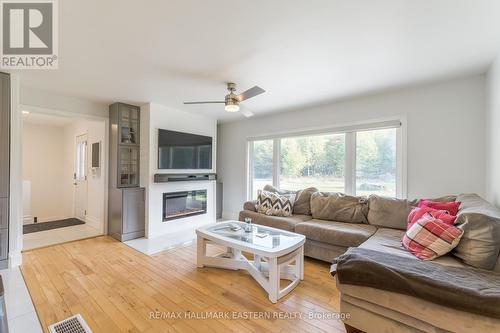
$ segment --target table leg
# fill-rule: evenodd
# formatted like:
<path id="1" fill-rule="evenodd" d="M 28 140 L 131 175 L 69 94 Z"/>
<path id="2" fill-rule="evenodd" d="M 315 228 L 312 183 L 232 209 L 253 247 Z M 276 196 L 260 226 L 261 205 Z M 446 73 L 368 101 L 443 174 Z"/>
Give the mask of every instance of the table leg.
<path id="1" fill-rule="evenodd" d="M 301 279 L 299 280 L 304 280 L 304 247 L 301 247 L 301 249 L 297 256 L 296 260 L 297 272 L 298 272 L 297 277 Z"/>
<path id="2" fill-rule="evenodd" d="M 268 292 L 269 296 L 269 300 L 273 303 L 276 303 L 278 299 L 280 288 L 280 273 L 279 268 L 277 262 L 277 258 L 270 258 L 268 262 L 269 275 L 268 279 L 269 283 L 269 288 Z"/>
<path id="3" fill-rule="evenodd" d="M 204 238 L 198 235 L 197 238 L 197 267 L 201 267 L 200 268 L 204 267 L 203 262 L 205 261 L 203 260 L 206 255 L 206 243 Z"/>
<path id="4" fill-rule="evenodd" d="M 256 269 L 259 270 L 261 269 L 261 259 L 260 255 L 258 255 L 254 254 L 254 259 L 253 263 Z"/>

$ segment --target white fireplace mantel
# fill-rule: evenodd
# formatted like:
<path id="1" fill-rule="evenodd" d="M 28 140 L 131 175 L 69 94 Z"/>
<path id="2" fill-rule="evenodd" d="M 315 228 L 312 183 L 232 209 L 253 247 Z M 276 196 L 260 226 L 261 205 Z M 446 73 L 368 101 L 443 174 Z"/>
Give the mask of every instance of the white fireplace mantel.
<path id="1" fill-rule="evenodd" d="M 184 230 L 191 233 L 195 227 L 216 222 L 216 180 L 178 181 L 161 183 L 153 181 L 155 174 L 215 174 L 216 168 L 216 150 L 217 120 L 211 118 L 168 108 L 154 103 L 150 103 L 141 107 L 141 185 L 146 188 L 146 238 L 153 238 L 165 235 L 180 233 Z M 163 129 L 209 136 L 213 137 L 212 169 L 204 170 L 161 170 L 157 169 L 158 157 L 158 129 Z M 207 213 L 163 222 L 163 193 L 171 192 L 188 191 L 193 190 L 207 190 Z"/>

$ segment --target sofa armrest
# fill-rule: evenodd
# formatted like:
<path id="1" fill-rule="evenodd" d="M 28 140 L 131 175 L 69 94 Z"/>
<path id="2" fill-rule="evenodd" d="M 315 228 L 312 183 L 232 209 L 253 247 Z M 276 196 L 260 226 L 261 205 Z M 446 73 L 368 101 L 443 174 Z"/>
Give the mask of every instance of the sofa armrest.
<path id="1" fill-rule="evenodd" d="M 257 201 L 255 200 L 253 201 L 248 201 L 244 203 L 243 208 L 245 210 L 253 211 L 255 212 L 257 211 L 256 206 Z"/>

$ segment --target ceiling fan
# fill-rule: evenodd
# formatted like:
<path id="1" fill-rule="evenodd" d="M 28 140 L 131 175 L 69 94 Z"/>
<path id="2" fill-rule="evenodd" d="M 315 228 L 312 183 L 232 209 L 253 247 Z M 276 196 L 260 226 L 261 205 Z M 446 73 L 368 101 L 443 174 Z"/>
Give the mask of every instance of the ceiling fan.
<path id="1" fill-rule="evenodd" d="M 225 101 L 212 101 L 190 102 L 183 102 L 187 105 L 196 104 L 225 104 L 225 110 L 229 112 L 236 112 L 240 111 L 240 103 L 248 99 L 256 96 L 265 92 L 265 90 L 257 86 L 255 86 L 238 95 L 235 94 L 236 88 L 236 84 L 231 82 L 227 84 L 227 89 L 230 93 L 225 96 Z M 241 111 L 244 116 L 249 117 L 253 116 L 252 112 L 246 109 L 242 109 Z"/>

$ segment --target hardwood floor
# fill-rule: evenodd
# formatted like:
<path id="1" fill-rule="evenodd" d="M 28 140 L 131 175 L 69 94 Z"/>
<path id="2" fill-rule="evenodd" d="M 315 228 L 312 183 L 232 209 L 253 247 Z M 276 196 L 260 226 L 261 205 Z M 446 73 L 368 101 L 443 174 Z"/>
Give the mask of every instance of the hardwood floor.
<path id="1" fill-rule="evenodd" d="M 294 332 L 345 332 L 342 322 L 336 319 L 310 318 L 310 315 L 327 316 L 339 309 L 339 295 L 329 271 L 329 264 L 309 259 L 305 259 L 305 278 L 294 291 L 274 305 L 268 300 L 267 295 L 246 272 L 196 267 L 196 244 L 164 252 L 150 257 L 108 237 L 103 236 L 30 251 L 23 254 L 22 272 L 43 328 L 47 331 L 46 326 L 80 312 L 94 332 Z"/>

